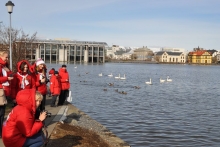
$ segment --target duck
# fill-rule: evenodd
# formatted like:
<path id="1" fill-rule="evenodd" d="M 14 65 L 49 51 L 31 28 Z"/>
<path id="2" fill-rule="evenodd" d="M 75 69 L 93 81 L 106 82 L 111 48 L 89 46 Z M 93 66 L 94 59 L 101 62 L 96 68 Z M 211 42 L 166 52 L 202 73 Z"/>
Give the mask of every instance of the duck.
<path id="1" fill-rule="evenodd" d="M 118 89 L 116 89 L 115 92 L 118 92 Z"/>
<path id="2" fill-rule="evenodd" d="M 151 79 L 150 77 L 150 81 L 145 82 L 146 84 L 151 85 L 152 85 Z"/>
<path id="3" fill-rule="evenodd" d="M 123 91 L 119 92 L 121 94 L 125 94 L 126 96 L 127 92 Z"/>
<path id="4" fill-rule="evenodd" d="M 103 91 L 107 91 L 106 87 L 104 90 L 103 88 Z"/>
<path id="5" fill-rule="evenodd" d="M 169 78 L 169 76 L 167 76 L 167 82 L 172 82 L 172 79 Z"/>
<path id="6" fill-rule="evenodd" d="M 135 89 L 140 89 L 140 87 L 138 86 L 134 86 Z"/>
<path id="7" fill-rule="evenodd" d="M 119 78 L 122 80 L 125 80 L 126 78 L 124 73 L 124 77 Z"/>
<path id="8" fill-rule="evenodd" d="M 100 73 L 99 76 L 102 76 L 102 73 Z"/>
<path id="9" fill-rule="evenodd" d="M 109 86 L 113 86 L 115 84 L 113 83 L 108 83 Z"/>
<path id="10" fill-rule="evenodd" d="M 115 79 L 120 79 L 120 73 L 118 77 L 115 77 Z"/>
<path id="11" fill-rule="evenodd" d="M 165 80 L 160 78 L 160 83 L 166 82 L 165 81 Z"/>
<path id="12" fill-rule="evenodd" d="M 107 76 L 111 77 L 113 76 L 112 73 L 109 75 Z"/>

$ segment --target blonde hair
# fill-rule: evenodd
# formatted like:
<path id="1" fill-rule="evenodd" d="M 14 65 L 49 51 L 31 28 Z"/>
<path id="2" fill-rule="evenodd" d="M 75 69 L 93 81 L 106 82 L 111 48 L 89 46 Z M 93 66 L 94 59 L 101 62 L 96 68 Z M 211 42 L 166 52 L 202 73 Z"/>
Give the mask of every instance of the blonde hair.
<path id="1" fill-rule="evenodd" d="M 1 57 L 5 54 L 9 54 L 8 51 L 0 51 L 0 57 Z"/>
<path id="2" fill-rule="evenodd" d="M 36 91 L 35 96 L 35 100 L 39 100 L 42 101 L 43 99 L 43 98 L 42 94 L 38 91 Z"/>

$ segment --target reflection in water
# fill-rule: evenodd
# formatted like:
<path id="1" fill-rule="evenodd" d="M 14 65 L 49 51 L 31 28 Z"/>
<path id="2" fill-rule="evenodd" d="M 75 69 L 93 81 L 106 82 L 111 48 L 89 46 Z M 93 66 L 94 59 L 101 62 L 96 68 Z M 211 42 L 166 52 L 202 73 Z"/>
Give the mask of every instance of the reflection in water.
<path id="1" fill-rule="evenodd" d="M 219 115 L 220 106 L 219 95 L 218 66 L 203 66 L 181 65 L 140 64 L 133 64 L 108 63 L 100 65 L 82 65 L 78 64 L 76 69 L 73 65 L 66 65 L 71 77 L 71 88 L 73 95 L 73 104 L 99 122 L 104 125 L 119 137 L 126 141 L 132 146 L 138 147 L 153 146 L 180 146 L 184 147 L 189 146 L 220 146 L 220 120 Z M 126 74 L 126 80 L 115 79 L 119 74 L 122 75 Z M 166 82 L 160 83 L 160 79 L 166 79 L 168 75 L 172 82 Z M 57 70 L 60 65 L 49 64 L 48 68 L 55 67 Z M 151 78 L 153 85 L 148 85 L 144 83 Z M 122 91 L 128 94 L 121 94 Z M 101 72 L 103 76 L 98 76 Z M 115 83 L 110 86 L 109 83 Z M 107 76 L 111 74 L 112 72 L 112 76 Z M 135 86 L 140 88 L 134 88 Z"/>

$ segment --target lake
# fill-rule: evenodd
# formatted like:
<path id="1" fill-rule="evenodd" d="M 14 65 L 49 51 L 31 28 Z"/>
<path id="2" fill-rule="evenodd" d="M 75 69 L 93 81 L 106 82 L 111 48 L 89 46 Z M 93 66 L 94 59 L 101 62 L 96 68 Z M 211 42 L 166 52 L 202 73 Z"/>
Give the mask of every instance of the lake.
<path id="1" fill-rule="evenodd" d="M 99 65 L 93 64 L 67 64 L 67 69 L 71 77 L 70 79 L 74 105 L 108 128 L 108 129 L 128 143 L 133 147 L 144 147 L 149 146 L 154 147 L 165 146 L 169 147 L 172 146 L 191 147 L 211 146 L 216 147 L 220 146 L 220 102 L 219 97 L 220 93 L 219 86 L 219 66 L 209 66 L 189 65 L 149 64 L 127 63 L 107 63 Z M 159 78 L 166 79 L 168 75 L 173 82 L 168 82 L 160 83 Z M 62 65 L 51 64 L 47 64 L 49 70 L 53 67 L 57 69 Z M 122 77 L 125 73 L 126 80 L 120 80 L 113 78 L 120 74 Z M 151 78 L 153 85 L 148 85 L 144 83 Z M 114 83 L 114 86 L 109 86 L 109 83 Z M 134 86 L 139 86 L 140 89 L 133 88 Z M 112 73 L 113 77 L 107 76 Z M 128 94 L 121 94 L 122 91 Z M 103 76 L 98 76 L 101 72 Z"/>

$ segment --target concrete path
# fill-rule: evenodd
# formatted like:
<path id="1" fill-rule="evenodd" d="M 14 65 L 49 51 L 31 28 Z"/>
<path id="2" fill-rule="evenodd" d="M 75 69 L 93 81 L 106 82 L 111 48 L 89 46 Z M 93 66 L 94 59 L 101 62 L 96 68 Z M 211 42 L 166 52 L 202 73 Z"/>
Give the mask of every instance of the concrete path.
<path id="1" fill-rule="evenodd" d="M 67 108 L 67 105 L 55 107 L 50 107 L 51 97 L 47 97 L 46 106 L 45 110 L 46 108 L 46 110 L 51 113 L 51 117 L 47 117 L 45 121 L 45 124 L 47 128 L 48 133 L 49 137 L 52 132 L 58 121 L 59 122 L 61 120 L 62 120 L 63 115 L 65 112 Z M 0 139 L 0 147 L 5 147 L 2 141 L 2 139 Z"/>

